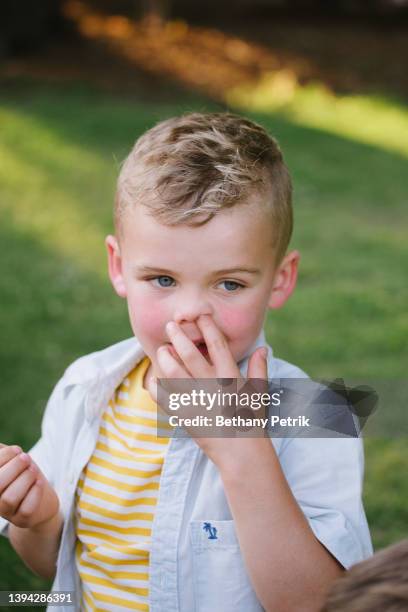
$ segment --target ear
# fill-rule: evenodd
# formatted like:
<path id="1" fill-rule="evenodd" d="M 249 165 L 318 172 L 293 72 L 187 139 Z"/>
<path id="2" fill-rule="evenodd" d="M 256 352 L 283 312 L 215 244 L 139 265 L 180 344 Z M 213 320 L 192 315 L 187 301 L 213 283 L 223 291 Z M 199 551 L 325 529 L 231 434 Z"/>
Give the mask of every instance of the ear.
<path id="1" fill-rule="evenodd" d="M 105 244 L 107 248 L 108 258 L 108 270 L 110 279 L 114 289 L 119 296 L 123 298 L 127 298 L 127 292 L 122 269 L 122 259 L 118 242 L 115 236 L 111 235 L 108 235 L 105 240 Z"/>
<path id="2" fill-rule="evenodd" d="M 269 308 L 273 309 L 277 309 L 283 306 L 294 290 L 296 285 L 299 260 L 300 260 L 300 255 L 298 251 L 290 251 L 283 259 L 276 271 L 271 292 L 268 303 Z"/>

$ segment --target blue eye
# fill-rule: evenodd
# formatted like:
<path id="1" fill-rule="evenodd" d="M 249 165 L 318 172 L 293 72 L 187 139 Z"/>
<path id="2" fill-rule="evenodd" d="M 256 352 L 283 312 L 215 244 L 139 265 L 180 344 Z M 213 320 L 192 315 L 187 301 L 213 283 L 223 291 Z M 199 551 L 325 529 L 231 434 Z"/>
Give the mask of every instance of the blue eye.
<path id="1" fill-rule="evenodd" d="M 165 275 L 161 275 L 148 279 L 157 285 L 162 288 L 168 288 L 174 286 L 175 282 L 173 278 L 169 276 Z M 240 289 L 244 288 L 244 285 L 235 281 L 226 280 L 228 281 L 222 281 L 220 284 L 225 286 L 226 291 L 232 293 L 230 292 L 235 292 Z"/>
<path id="2" fill-rule="evenodd" d="M 175 280 L 168 276 L 158 276 L 151 280 L 154 280 L 158 282 L 160 287 L 171 287 Z"/>
<path id="3" fill-rule="evenodd" d="M 240 288 L 243 288 L 243 285 L 234 281 L 230 281 L 229 280 L 225 281 L 222 281 L 222 284 L 224 284 L 227 291 L 230 292 L 235 291 Z"/>

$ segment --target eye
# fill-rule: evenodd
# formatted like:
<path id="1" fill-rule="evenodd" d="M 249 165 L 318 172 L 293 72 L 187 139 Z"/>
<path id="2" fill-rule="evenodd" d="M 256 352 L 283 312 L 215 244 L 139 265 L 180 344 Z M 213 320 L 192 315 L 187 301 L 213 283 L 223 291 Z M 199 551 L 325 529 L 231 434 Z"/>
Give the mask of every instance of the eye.
<path id="1" fill-rule="evenodd" d="M 159 276 L 149 279 L 157 282 L 159 286 L 164 288 L 171 287 L 174 282 L 174 278 L 173 280 L 170 276 L 166 276 L 162 275 L 163 276 Z"/>
<path id="2" fill-rule="evenodd" d="M 232 292 L 244 287 L 245 286 L 240 283 L 236 282 L 237 281 L 225 280 L 227 281 L 223 281 L 219 284 L 224 284 L 227 291 L 228 292 Z"/>

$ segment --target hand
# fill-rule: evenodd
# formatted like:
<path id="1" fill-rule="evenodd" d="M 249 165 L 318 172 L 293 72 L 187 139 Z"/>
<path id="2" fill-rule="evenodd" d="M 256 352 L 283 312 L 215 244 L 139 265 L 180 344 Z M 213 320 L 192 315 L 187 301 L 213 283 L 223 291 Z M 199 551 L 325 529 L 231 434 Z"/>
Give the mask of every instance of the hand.
<path id="1" fill-rule="evenodd" d="M 59 507 L 59 500 L 54 490 L 31 457 L 27 454 L 22 452 L 21 448 L 17 446 L 8 446 L 0 443 L 0 515 L 18 527 L 40 529 L 58 513 Z"/>
<path id="2" fill-rule="evenodd" d="M 173 321 L 167 323 L 166 330 L 177 356 L 172 355 L 171 347 L 163 344 L 157 351 L 156 359 L 159 370 L 157 378 L 241 378 L 241 373 L 229 349 L 227 341 L 212 319 L 209 315 L 201 315 L 196 321 L 206 343 L 211 363 L 206 359 L 192 341 L 187 337 L 178 324 Z M 250 357 L 247 372 L 247 378 L 267 378 L 267 364 L 266 359 L 263 355 L 266 349 L 260 346 Z"/>
<path id="3" fill-rule="evenodd" d="M 242 379 L 241 373 L 229 348 L 227 341 L 212 319 L 209 315 L 202 315 L 197 320 L 197 324 L 205 341 L 210 359 L 206 358 L 186 335 L 178 324 L 172 321 L 167 324 L 166 330 L 171 342 L 171 347 L 164 345 L 157 350 L 155 368 L 156 379 L 151 379 L 148 384 L 148 389 L 153 399 L 157 402 L 157 378 L 170 379 Z M 199 445 L 216 464 L 229 452 L 228 448 L 234 444 L 233 439 L 229 443 L 224 439 L 202 437 L 202 429 L 191 427 L 186 428 Z M 268 374 L 265 347 L 260 347 L 250 356 L 247 371 L 247 378 L 263 379 L 267 383 Z"/>

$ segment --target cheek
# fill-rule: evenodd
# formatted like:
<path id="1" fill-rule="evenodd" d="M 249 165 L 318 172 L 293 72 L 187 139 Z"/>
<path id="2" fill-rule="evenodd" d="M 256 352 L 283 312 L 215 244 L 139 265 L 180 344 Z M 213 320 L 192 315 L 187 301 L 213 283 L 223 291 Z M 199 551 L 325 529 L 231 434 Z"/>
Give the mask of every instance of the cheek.
<path id="1" fill-rule="evenodd" d="M 167 310 L 156 300 L 146 297 L 142 297 L 138 296 L 138 298 L 129 300 L 130 317 L 132 322 L 132 327 L 135 334 L 141 340 L 149 340 L 154 342 L 156 338 L 162 340 L 163 334 L 164 326 L 168 319 Z"/>
<path id="2" fill-rule="evenodd" d="M 218 313 L 219 317 L 219 323 L 227 337 L 232 340 L 237 339 L 241 339 L 258 327 L 259 323 L 256 311 L 251 312 L 247 308 L 243 309 L 233 308 L 229 309 L 224 309 Z"/>

